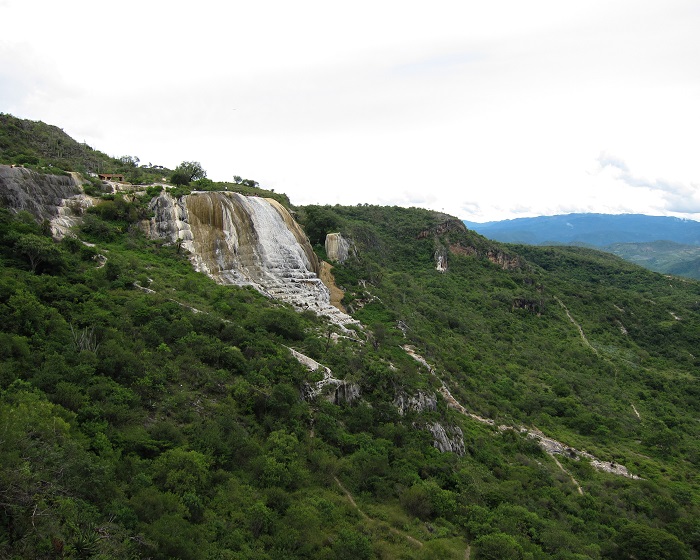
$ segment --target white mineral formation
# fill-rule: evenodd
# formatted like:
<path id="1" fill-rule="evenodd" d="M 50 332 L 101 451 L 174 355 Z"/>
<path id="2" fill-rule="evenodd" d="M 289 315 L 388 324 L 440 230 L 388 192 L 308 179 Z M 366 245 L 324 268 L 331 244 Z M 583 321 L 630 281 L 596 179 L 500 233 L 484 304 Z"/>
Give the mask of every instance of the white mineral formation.
<path id="1" fill-rule="evenodd" d="M 325 241 L 325 248 L 327 256 L 330 261 L 335 261 L 342 263 L 348 258 L 350 246 L 349 242 L 339 233 L 327 233 Z"/>
<path id="2" fill-rule="evenodd" d="M 177 199 L 165 192 L 150 203 L 155 215 L 145 227 L 149 236 L 165 238 L 189 251 L 194 267 L 222 284 L 249 285 L 267 295 L 294 305 L 298 309 L 308 309 L 329 317 L 338 324 L 348 324 L 356 321 L 331 305 L 329 291 L 319 278 L 319 263 L 303 231 L 284 207 L 273 199 L 249 196 L 228 192 L 195 192 Z"/>
<path id="3" fill-rule="evenodd" d="M 494 427 L 501 431 L 512 430 L 526 437 L 534 440 L 550 455 L 556 459 L 556 455 L 565 455 L 572 459 L 577 460 L 583 458 L 589 461 L 591 466 L 598 470 L 633 479 L 641 479 L 638 475 L 633 474 L 624 466 L 611 461 L 603 461 L 585 451 L 578 450 L 546 436 L 539 430 L 535 428 L 528 428 L 523 426 L 497 425 L 493 419 L 485 418 L 470 412 L 454 398 L 447 386 L 437 374 L 432 366 L 410 345 L 405 345 L 401 347 L 413 358 L 427 368 L 431 375 L 435 375 L 441 383 L 440 391 L 448 406 L 477 421 Z M 436 433 L 431 430 L 437 442 L 439 429 Z M 561 464 L 557 461 L 558 466 L 564 470 Z"/>
<path id="4" fill-rule="evenodd" d="M 320 369 L 323 373 L 323 379 L 315 383 L 305 383 L 302 391 L 302 395 L 305 400 L 309 401 L 314 399 L 324 394 L 326 399 L 335 404 L 349 404 L 359 399 L 361 395 L 360 387 L 356 384 L 335 378 L 330 368 L 323 366 L 311 358 L 291 348 L 288 348 L 294 358 L 311 371 L 316 371 Z"/>
<path id="5" fill-rule="evenodd" d="M 429 394 L 418 391 L 415 396 L 410 396 L 403 393 L 398 393 L 395 397 L 393 403 L 397 408 L 400 415 L 403 416 L 408 412 L 423 413 L 424 411 L 435 412 L 437 409 L 437 398 L 433 393 Z"/>
<path id="6" fill-rule="evenodd" d="M 461 456 L 465 454 L 465 448 L 462 430 L 456 426 L 443 426 L 441 423 L 435 422 L 427 425 L 427 428 L 434 437 L 433 446 L 442 452 L 452 452 Z"/>

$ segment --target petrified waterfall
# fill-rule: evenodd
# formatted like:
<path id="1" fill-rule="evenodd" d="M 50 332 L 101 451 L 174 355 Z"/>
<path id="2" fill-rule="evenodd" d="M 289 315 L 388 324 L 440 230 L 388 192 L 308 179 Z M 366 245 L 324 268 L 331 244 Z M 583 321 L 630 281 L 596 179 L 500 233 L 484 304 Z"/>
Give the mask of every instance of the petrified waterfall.
<path id="1" fill-rule="evenodd" d="M 229 192 L 196 192 L 176 199 L 165 192 L 151 202 L 151 207 L 155 214 L 147 227 L 151 236 L 168 238 L 171 242 L 178 242 L 189 251 L 194 267 L 222 284 L 249 285 L 268 295 L 289 303 L 300 309 L 310 309 L 329 316 L 339 323 L 353 322 L 351 318 L 331 305 L 329 290 L 318 277 L 319 263 L 304 233 L 286 209 L 273 199 L 248 196 Z"/>

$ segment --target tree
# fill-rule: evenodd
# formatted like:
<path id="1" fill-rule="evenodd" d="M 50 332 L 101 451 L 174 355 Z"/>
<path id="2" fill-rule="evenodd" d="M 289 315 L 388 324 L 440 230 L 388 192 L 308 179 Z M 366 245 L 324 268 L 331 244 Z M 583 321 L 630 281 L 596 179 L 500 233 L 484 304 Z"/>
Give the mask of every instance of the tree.
<path id="1" fill-rule="evenodd" d="M 49 238 L 30 233 L 28 234 L 19 236 L 15 243 L 15 250 L 28 259 L 32 272 L 36 272 L 37 268 L 42 264 L 51 265 L 59 265 L 62 261 L 62 253 L 59 247 Z"/>
<path id="2" fill-rule="evenodd" d="M 327 207 L 315 206 L 309 206 L 305 208 L 303 220 L 303 225 L 306 233 L 312 245 L 324 245 L 327 233 L 338 231 L 340 225 L 337 215 Z"/>
<path id="3" fill-rule="evenodd" d="M 137 167 L 140 162 L 139 157 L 126 155 L 119 158 L 119 162 L 126 167 L 133 168 Z"/>
<path id="4" fill-rule="evenodd" d="M 156 459 L 153 464 L 154 478 L 155 482 L 165 490 L 180 495 L 184 495 L 190 492 L 198 493 L 204 490 L 208 484 L 210 460 L 204 454 L 194 451 L 186 451 L 180 448 L 175 448 L 165 452 Z"/>
<path id="5" fill-rule="evenodd" d="M 612 553 L 610 557 L 621 560 L 631 559 L 642 560 L 673 560 L 684 560 L 690 557 L 683 543 L 675 536 L 661 529 L 633 523 L 624 527 L 614 539 L 614 544 L 618 546 Z"/>
<path id="6" fill-rule="evenodd" d="M 474 556 L 476 560 L 522 560 L 523 556 L 523 552 L 522 548 L 512 536 L 502 533 L 492 533 L 481 537 L 474 542 L 475 548 L 475 552 Z"/>
<path id="7" fill-rule="evenodd" d="M 193 162 L 184 161 L 179 165 L 178 165 L 171 176 L 171 182 L 176 185 L 186 185 L 195 180 L 206 178 L 206 172 L 199 162 Z"/>

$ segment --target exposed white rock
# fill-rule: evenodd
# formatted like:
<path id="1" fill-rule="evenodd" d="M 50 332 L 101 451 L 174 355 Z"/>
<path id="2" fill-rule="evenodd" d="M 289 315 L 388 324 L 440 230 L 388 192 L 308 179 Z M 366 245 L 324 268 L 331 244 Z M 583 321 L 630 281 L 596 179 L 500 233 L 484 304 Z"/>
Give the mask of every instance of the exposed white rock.
<path id="1" fill-rule="evenodd" d="M 397 408 L 399 412 L 402 416 L 409 412 L 421 413 L 425 411 L 437 411 L 437 397 L 433 394 L 427 394 L 420 391 L 414 396 L 409 396 L 404 393 L 397 394 L 393 403 Z"/>
<path id="2" fill-rule="evenodd" d="M 306 383 L 302 390 L 302 397 L 306 400 L 312 400 L 324 394 L 326 399 L 336 404 L 351 403 L 359 399 L 361 395 L 361 391 L 358 385 L 334 377 L 330 368 L 326 367 L 309 357 L 291 348 L 288 348 L 294 358 L 311 371 L 316 371 L 320 369 L 323 373 L 323 379 L 315 383 Z"/>
<path id="3" fill-rule="evenodd" d="M 581 451 L 565 445 L 558 441 L 544 435 L 542 432 L 535 428 L 528 430 L 521 428 L 521 431 L 525 432 L 528 438 L 535 439 L 544 450 L 551 455 L 563 455 L 576 460 L 584 458 L 590 461 L 591 466 L 602 471 L 633 479 L 640 479 L 640 477 L 629 472 L 629 470 L 624 466 L 611 461 L 603 461 L 585 451 Z"/>
<path id="4" fill-rule="evenodd" d="M 462 430 L 456 426 L 444 426 L 436 422 L 428 425 L 427 428 L 434 437 L 433 446 L 442 452 L 452 452 L 461 456 L 465 454 L 465 448 Z"/>
<path id="5" fill-rule="evenodd" d="M 327 233 L 325 241 L 325 249 L 329 260 L 343 263 L 349 256 L 350 243 L 339 233 Z"/>
<path id="6" fill-rule="evenodd" d="M 273 199 L 248 196 L 230 192 L 198 192 L 176 199 L 165 191 L 150 204 L 155 216 L 143 227 L 148 235 L 179 243 L 190 252 L 192 262 L 196 270 L 204 272 L 221 284 L 249 285 L 269 296 L 289 303 L 302 310 L 309 309 L 326 316 L 336 323 L 342 325 L 357 322 L 349 316 L 330 304 L 330 292 L 318 276 L 320 269 L 318 260 L 303 231 L 285 208 Z"/>
<path id="7" fill-rule="evenodd" d="M 439 254 L 436 260 L 436 270 L 439 272 L 443 273 L 447 271 L 447 262 L 445 257 Z"/>
<path id="8" fill-rule="evenodd" d="M 96 198 L 81 193 L 66 199 L 62 199 L 60 205 L 56 207 L 56 215 L 50 219 L 50 225 L 53 238 L 62 239 L 75 226 L 79 224 L 85 211 L 96 204 Z"/>
<path id="9" fill-rule="evenodd" d="M 497 425 L 493 419 L 485 418 L 470 412 L 460 403 L 453 396 L 444 382 L 439 377 L 441 384 L 440 391 L 449 407 L 474 420 L 494 427 L 501 431 L 512 430 L 536 441 L 544 451 L 556 459 L 555 455 L 563 455 L 575 460 L 583 458 L 589 460 L 592 467 L 598 470 L 637 480 L 642 478 L 632 473 L 624 466 L 611 461 L 603 461 L 588 452 L 575 449 L 549 437 L 536 428 L 528 428 L 523 426 Z M 433 367 L 410 345 L 405 345 L 401 347 L 413 358 L 426 367 L 431 374 L 437 376 Z"/>
<path id="10" fill-rule="evenodd" d="M 447 254 L 444 248 L 439 248 L 435 253 L 434 257 L 436 264 L 436 270 L 442 273 L 446 272 L 448 268 Z"/>
<path id="11" fill-rule="evenodd" d="M 351 404 L 359 399 L 361 395 L 360 387 L 357 384 L 341 381 L 334 390 L 331 401 L 335 404 Z"/>

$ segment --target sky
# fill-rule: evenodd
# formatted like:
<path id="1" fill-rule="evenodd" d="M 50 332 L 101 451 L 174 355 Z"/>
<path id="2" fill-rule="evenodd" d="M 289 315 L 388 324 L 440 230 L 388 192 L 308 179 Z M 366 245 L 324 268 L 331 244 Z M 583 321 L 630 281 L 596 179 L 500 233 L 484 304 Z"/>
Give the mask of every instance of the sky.
<path id="1" fill-rule="evenodd" d="M 59 126 L 73 138 L 115 157 L 132 155 L 147 163 L 173 168 L 183 161 L 199 161 L 213 181 L 230 181 L 236 174 L 288 195 L 293 204 L 376 204 L 425 207 L 476 222 L 576 212 L 639 213 L 700 219 L 700 2 L 693 0 L 589 0 L 585 2 L 501 0 L 417 1 L 247 0 L 183 2 L 179 0 L 0 0 L 0 112 Z"/>

